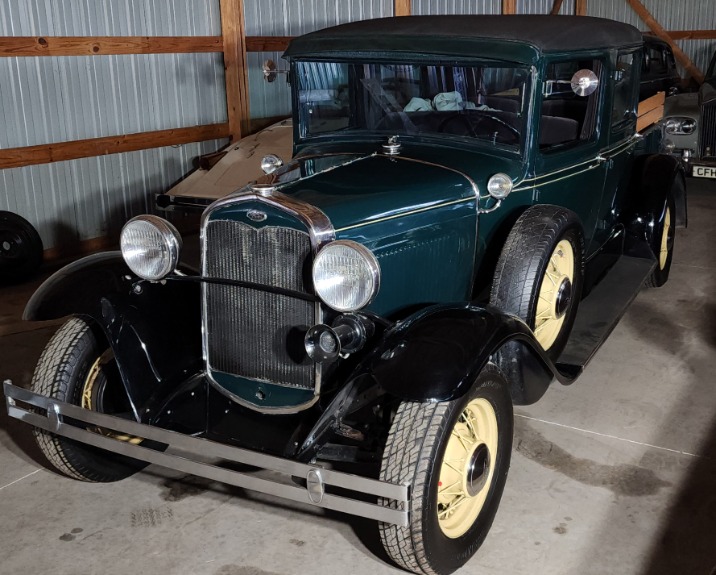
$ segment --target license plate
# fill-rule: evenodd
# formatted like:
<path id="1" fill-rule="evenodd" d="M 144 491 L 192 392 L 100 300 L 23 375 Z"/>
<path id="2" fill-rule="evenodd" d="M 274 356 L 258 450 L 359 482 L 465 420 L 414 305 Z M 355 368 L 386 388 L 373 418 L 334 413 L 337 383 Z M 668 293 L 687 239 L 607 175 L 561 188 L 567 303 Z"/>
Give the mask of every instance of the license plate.
<path id="1" fill-rule="evenodd" d="M 693 177 L 709 178 L 716 179 L 716 167 L 703 166 L 699 166 L 693 165 Z"/>

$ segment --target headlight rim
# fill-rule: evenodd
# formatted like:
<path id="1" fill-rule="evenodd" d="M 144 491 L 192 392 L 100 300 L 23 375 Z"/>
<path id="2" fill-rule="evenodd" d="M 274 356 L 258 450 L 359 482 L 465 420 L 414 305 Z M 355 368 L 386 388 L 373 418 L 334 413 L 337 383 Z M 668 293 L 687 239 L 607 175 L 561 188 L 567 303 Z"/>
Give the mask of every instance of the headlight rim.
<path id="1" fill-rule="evenodd" d="M 313 262 L 311 275 L 315 291 L 321 302 L 337 312 L 346 313 L 354 312 L 363 309 L 372 303 L 380 290 L 381 278 L 381 269 L 377 258 L 372 251 L 362 244 L 354 240 L 340 239 L 331 242 L 322 247 L 315 257 Z M 371 277 L 372 285 L 372 289 L 369 297 L 363 301 L 361 305 L 355 306 L 336 306 L 326 300 L 321 294 L 316 284 L 316 270 L 322 258 L 325 258 L 328 250 L 337 246 L 344 246 L 356 250 L 366 264 Z"/>
<path id="2" fill-rule="evenodd" d="M 179 262 L 183 245 L 182 238 L 175 226 L 167 220 L 158 216 L 150 214 L 143 214 L 132 218 L 125 223 L 120 233 L 120 249 L 125 263 L 135 275 L 145 280 L 155 282 L 160 281 L 165 278 L 177 269 Z M 123 248 L 125 232 L 132 223 L 145 222 L 151 224 L 159 232 L 167 248 L 168 257 L 166 265 L 162 267 L 162 273 L 150 275 L 139 273 L 137 269 L 130 264 Z"/>

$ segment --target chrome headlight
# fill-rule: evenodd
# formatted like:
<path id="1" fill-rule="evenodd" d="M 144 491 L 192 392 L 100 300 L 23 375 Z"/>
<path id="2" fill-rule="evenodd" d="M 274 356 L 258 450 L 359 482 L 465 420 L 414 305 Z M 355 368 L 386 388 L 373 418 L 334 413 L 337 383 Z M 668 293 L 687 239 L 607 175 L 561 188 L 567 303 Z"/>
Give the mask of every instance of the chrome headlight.
<path id="1" fill-rule="evenodd" d="M 488 193 L 494 198 L 498 200 L 503 200 L 511 193 L 513 186 L 513 181 L 507 174 L 501 173 L 496 173 L 488 180 L 487 189 Z"/>
<path id="2" fill-rule="evenodd" d="M 355 241 L 345 240 L 338 240 L 327 245 L 318 254 L 313 265 L 313 283 L 317 294 L 325 304 L 337 311 L 344 312 L 356 311 L 368 305 L 378 292 L 380 280 L 380 269 L 377 259 L 370 250 Z"/>
<path id="3" fill-rule="evenodd" d="M 123 257 L 129 268 L 138 276 L 147 280 L 156 281 L 163 278 L 174 270 L 178 264 L 182 243 L 179 233 L 171 223 L 159 217 L 151 215 L 141 215 L 132 219 L 123 226 L 120 238 L 120 246 Z"/>
<path id="4" fill-rule="evenodd" d="M 695 119 L 687 117 L 671 117 L 665 121 L 665 129 L 666 133 L 674 135 L 690 135 L 695 131 L 697 123 Z"/>

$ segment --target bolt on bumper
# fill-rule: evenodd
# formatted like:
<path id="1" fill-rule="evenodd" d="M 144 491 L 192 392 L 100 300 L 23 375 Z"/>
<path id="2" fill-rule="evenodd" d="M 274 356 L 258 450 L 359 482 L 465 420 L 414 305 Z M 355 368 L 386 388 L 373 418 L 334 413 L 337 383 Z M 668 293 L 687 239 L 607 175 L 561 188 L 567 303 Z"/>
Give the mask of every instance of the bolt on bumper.
<path id="1" fill-rule="evenodd" d="M 92 411 L 20 388 L 5 380 L 3 387 L 9 416 L 58 435 L 129 457 L 216 481 L 302 503 L 402 526 L 408 526 L 409 487 L 337 471 L 219 443 Z M 266 478 L 250 473 L 223 468 L 199 459 L 214 458 L 272 471 L 281 476 Z M 162 451 L 131 443 L 92 431 L 87 426 L 98 427 L 125 435 L 140 437 L 167 447 Z M 367 497 L 391 500 L 387 506 L 363 500 Z M 341 496 L 327 492 L 326 487 L 335 487 L 349 493 Z M 293 483 L 292 478 L 305 479 L 306 488 Z M 38 408 L 46 413 L 38 413 Z"/>

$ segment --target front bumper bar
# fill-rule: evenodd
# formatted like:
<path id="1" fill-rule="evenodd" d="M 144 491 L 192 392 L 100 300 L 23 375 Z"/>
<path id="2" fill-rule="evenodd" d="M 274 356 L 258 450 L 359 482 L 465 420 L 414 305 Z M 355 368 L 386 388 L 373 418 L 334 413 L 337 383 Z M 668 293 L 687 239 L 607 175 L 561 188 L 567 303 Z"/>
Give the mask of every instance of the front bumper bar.
<path id="1" fill-rule="evenodd" d="M 9 416 L 55 434 L 126 456 L 227 484 L 337 511 L 402 526 L 408 526 L 409 489 L 407 485 L 400 485 L 327 469 L 317 465 L 306 464 L 179 433 L 92 411 L 47 397 L 15 386 L 8 380 L 3 385 Z M 95 426 L 121 434 L 143 438 L 167 446 L 164 452 L 123 441 L 91 430 Z M 246 472 L 232 470 L 198 460 L 212 458 L 251 466 L 274 472 L 269 478 Z M 390 500 L 386 506 L 364 500 L 375 497 Z M 326 492 L 327 487 L 341 488 L 346 494 L 341 496 Z M 292 478 L 305 479 L 306 488 L 293 483 Z M 46 413 L 38 413 L 38 408 Z"/>

